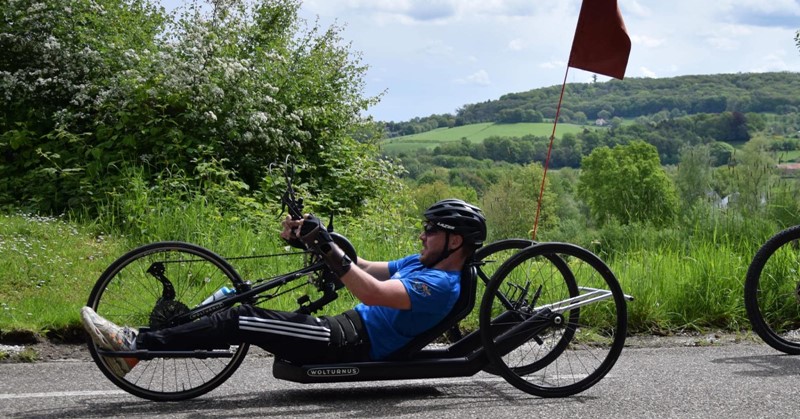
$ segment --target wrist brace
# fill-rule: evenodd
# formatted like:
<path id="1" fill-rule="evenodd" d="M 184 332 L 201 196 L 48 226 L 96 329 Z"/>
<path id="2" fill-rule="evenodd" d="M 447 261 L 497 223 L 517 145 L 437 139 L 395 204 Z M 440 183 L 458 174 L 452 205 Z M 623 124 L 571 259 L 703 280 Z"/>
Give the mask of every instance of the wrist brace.
<path id="1" fill-rule="evenodd" d="M 340 277 L 347 273 L 351 267 L 352 261 L 333 241 L 329 233 L 322 227 L 320 223 L 316 223 L 310 230 L 305 232 L 300 239 L 309 249 L 314 251 L 320 255 L 326 264 L 334 273 Z"/>

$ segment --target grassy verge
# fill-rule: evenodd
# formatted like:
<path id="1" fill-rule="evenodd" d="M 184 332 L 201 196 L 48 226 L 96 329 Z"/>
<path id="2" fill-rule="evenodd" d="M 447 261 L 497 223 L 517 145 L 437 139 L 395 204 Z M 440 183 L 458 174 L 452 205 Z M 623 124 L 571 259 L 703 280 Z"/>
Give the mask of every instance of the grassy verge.
<path id="1" fill-rule="evenodd" d="M 99 234 L 94 226 L 84 226 L 58 219 L 17 215 L 0 217 L 0 297 L 0 334 L 21 330 L 42 333 L 78 327 L 78 309 L 84 305 L 97 278 L 114 259 L 139 244 L 139 239 Z M 630 331 L 668 333 L 677 331 L 715 329 L 738 331 L 748 327 L 742 301 L 743 278 L 751 257 L 742 253 L 742 247 L 700 242 L 692 244 L 691 249 L 666 243 L 661 248 L 626 252 L 606 261 L 619 279 L 625 292 L 637 298 L 629 306 Z M 277 239 L 278 223 L 271 230 L 256 231 L 247 226 L 234 223 L 221 227 L 217 225 L 214 234 L 193 234 L 189 237 L 170 237 L 166 239 L 192 240 L 226 257 L 255 255 L 282 250 L 282 243 Z M 362 257 L 374 260 L 386 260 L 416 251 L 419 245 L 414 231 L 397 238 L 396 231 L 387 230 L 386 237 L 376 237 L 376 230 L 365 231 L 362 226 L 343 224 L 337 230 L 349 237 Z M 248 279 L 281 272 L 282 267 L 268 264 L 258 259 L 232 260 L 235 268 Z M 353 306 L 356 299 L 342 291 L 338 300 L 326 308 L 323 314 L 340 312 Z M 275 308 L 290 309 L 297 295 L 292 294 Z M 471 328 L 476 320 L 471 317 L 464 326 Z"/>
<path id="2" fill-rule="evenodd" d="M 17 330 L 27 330 L 41 333 L 66 328 L 77 323 L 79 307 L 85 304 L 89 292 L 99 273 L 125 249 L 125 241 L 121 238 L 116 238 L 92 232 L 85 228 L 54 218 L 23 215 L 0 215 L 0 317 L 0 331 L 6 333 Z"/>
<path id="3" fill-rule="evenodd" d="M 65 334 L 79 327 L 79 310 L 86 302 L 95 283 L 104 270 L 117 258 L 126 252 L 149 241 L 146 237 L 129 237 L 109 235 L 98 232 L 96 226 L 86 226 L 56 218 L 24 215 L 2 215 L 0 219 L 0 319 L 0 337 L 22 331 L 43 334 Z M 254 228 L 243 223 L 219 220 L 215 223 L 196 221 L 195 226 L 175 226 L 174 217 L 154 217 L 151 224 L 154 231 L 167 231 L 171 224 L 174 232 L 162 239 L 189 241 L 205 247 L 225 257 L 260 255 L 284 251 L 283 244 L 278 238 L 279 224 L 276 220 L 266 220 L 272 227 Z M 366 242 L 356 226 L 339 225 L 336 230 L 352 238 L 361 256 L 376 260 L 396 257 L 419 250 L 415 233 L 410 232 L 404 239 L 394 240 L 383 239 Z M 247 279 L 263 278 L 286 272 L 289 267 L 273 262 L 274 258 L 231 260 L 232 265 Z M 326 312 L 338 313 L 352 307 L 356 302 L 349 294 L 342 292 L 338 300 L 326 308 Z M 277 302 L 274 308 L 290 310 L 299 294 L 295 293 Z M 180 219 L 208 220 L 202 213 Z"/>

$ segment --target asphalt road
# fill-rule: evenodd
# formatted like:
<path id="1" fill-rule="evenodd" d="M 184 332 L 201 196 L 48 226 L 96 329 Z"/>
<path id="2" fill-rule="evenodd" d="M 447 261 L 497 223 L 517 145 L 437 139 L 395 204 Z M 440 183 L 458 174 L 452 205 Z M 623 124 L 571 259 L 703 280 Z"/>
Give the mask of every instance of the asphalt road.
<path id="1" fill-rule="evenodd" d="M 214 391 L 195 400 L 171 403 L 156 403 L 136 398 L 115 388 L 91 362 L 77 360 L 28 364 L 0 364 L 0 417 L 20 418 L 166 417 L 174 418 L 235 417 L 301 417 L 522 418 L 621 418 L 724 418 L 797 417 L 800 410 L 797 387 L 800 383 L 800 357 L 786 356 L 762 344 L 741 343 L 716 346 L 644 348 L 626 348 L 618 362 L 606 378 L 584 393 L 564 399 L 541 399 L 522 393 L 501 379 L 483 373 L 470 378 L 315 385 L 305 385 L 279 381 L 271 377 L 271 358 L 249 357 L 230 380 Z"/>

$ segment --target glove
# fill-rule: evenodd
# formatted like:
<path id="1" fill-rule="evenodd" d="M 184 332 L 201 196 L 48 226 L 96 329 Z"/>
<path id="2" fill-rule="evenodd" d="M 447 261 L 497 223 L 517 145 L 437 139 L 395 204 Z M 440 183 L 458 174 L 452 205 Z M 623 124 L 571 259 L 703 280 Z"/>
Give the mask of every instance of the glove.
<path id="1" fill-rule="evenodd" d="M 321 220 L 313 215 L 309 215 L 303 222 L 300 231 L 300 239 L 308 248 L 317 252 L 326 264 L 334 273 L 340 277 L 347 273 L 350 270 L 352 262 L 348 256 L 335 244 L 326 228 L 322 224 Z"/>
<path id="2" fill-rule="evenodd" d="M 327 243 L 332 243 L 333 241 L 326 228 L 324 228 L 320 219 L 313 215 L 308 215 L 303 221 L 300 230 L 300 240 L 309 247 L 316 245 L 321 245 Z"/>

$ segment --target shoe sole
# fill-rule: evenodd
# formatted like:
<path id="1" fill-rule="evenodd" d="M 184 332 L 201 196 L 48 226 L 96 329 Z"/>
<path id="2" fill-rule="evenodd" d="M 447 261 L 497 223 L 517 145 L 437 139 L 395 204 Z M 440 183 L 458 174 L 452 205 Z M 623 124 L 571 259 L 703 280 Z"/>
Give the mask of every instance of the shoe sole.
<path id="1" fill-rule="evenodd" d="M 112 346 L 104 338 L 92 321 L 90 315 L 85 310 L 81 310 L 82 321 L 84 328 L 94 344 L 102 349 L 109 350 L 113 350 Z M 102 358 L 111 371 L 118 377 L 124 377 L 131 369 L 123 358 L 117 357 L 107 357 L 103 356 Z"/>

